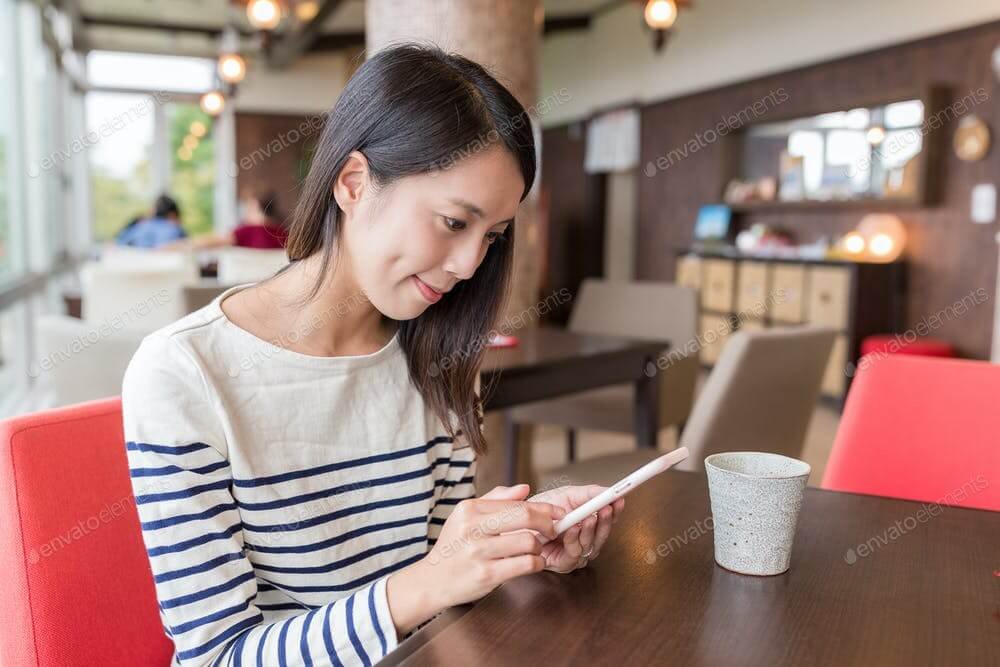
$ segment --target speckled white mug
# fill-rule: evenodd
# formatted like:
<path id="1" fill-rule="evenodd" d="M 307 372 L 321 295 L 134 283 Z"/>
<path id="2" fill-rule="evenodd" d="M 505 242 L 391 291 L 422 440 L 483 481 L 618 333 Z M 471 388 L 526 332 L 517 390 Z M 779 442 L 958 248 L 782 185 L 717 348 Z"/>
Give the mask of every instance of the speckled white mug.
<path id="1" fill-rule="evenodd" d="M 728 452 L 708 456 L 704 461 L 707 474 L 714 527 L 715 561 L 723 567 L 738 573 L 763 576 L 780 574 L 788 570 L 796 526 L 804 491 L 811 469 L 804 461 L 776 454 L 763 452 Z"/>

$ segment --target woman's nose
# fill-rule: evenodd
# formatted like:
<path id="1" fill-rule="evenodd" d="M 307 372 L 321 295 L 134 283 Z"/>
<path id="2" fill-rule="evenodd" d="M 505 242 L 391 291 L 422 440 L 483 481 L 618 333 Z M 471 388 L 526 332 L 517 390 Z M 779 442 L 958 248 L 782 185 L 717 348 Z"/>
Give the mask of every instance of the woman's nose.
<path id="1" fill-rule="evenodd" d="M 468 239 L 463 239 L 453 250 L 445 266 L 446 270 L 460 279 L 465 280 L 472 277 L 479 265 L 484 255 L 487 245 L 482 239 L 477 239 L 470 234 Z"/>

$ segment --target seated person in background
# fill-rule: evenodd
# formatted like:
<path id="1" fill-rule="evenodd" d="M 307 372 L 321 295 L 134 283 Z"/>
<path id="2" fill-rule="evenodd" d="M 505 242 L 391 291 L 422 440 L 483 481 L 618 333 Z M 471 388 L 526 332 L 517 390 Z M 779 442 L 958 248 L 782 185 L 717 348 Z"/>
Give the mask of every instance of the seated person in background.
<path id="1" fill-rule="evenodd" d="M 186 237 L 186 233 L 181 226 L 180 211 L 175 201 L 167 195 L 161 195 L 155 202 L 152 217 L 143 217 L 135 219 L 119 232 L 115 239 L 116 245 L 148 248 L 158 248 Z"/>
<path id="2" fill-rule="evenodd" d="M 279 221 L 275 196 L 272 192 L 262 197 L 252 193 L 246 193 L 241 201 L 241 221 L 228 235 L 207 234 L 170 244 L 164 248 L 169 250 L 190 249 L 204 249 L 228 246 L 262 249 L 283 249 L 289 233 Z"/>

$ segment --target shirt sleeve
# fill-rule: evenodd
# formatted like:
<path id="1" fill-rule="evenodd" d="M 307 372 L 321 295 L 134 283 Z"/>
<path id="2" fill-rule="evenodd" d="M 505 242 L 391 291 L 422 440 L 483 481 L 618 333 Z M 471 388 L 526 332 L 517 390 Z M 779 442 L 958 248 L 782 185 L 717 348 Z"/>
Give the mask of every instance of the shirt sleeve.
<path id="1" fill-rule="evenodd" d="M 444 476 L 437 483 L 442 489 L 436 500 L 430 514 L 428 529 L 428 547 L 434 545 L 445 522 L 457 504 L 463 500 L 476 497 L 475 481 L 476 459 L 474 451 L 467 441 L 459 434 L 447 463 L 441 462 L 448 466 Z M 483 411 L 479 410 L 477 416 L 481 433 L 484 427 Z M 480 394 L 480 376 L 476 376 L 475 388 L 476 395 Z"/>
<path id="2" fill-rule="evenodd" d="M 232 479 L 224 433 L 212 407 L 205 380 L 190 354 L 171 337 L 155 335 L 146 337 L 126 371 L 122 395 L 125 438 L 132 485 L 165 633 L 174 641 L 176 662 L 181 665 L 258 664 L 372 665 L 396 647 L 398 640 L 386 597 L 386 576 L 371 582 L 343 598 L 280 621 L 266 623 L 256 603 L 258 584 L 253 567 L 245 554 L 241 519 L 231 488 Z"/>

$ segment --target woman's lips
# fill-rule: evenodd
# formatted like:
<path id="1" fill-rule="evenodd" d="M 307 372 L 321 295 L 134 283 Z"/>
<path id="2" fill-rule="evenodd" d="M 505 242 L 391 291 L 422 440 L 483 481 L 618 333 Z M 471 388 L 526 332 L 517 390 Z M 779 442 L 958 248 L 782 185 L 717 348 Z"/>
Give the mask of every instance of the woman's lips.
<path id="1" fill-rule="evenodd" d="M 415 283 L 419 291 L 424 298 L 431 303 L 435 303 L 441 299 L 443 295 L 442 293 L 436 291 L 427 285 L 416 276 L 412 276 Z"/>

